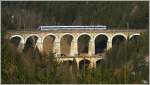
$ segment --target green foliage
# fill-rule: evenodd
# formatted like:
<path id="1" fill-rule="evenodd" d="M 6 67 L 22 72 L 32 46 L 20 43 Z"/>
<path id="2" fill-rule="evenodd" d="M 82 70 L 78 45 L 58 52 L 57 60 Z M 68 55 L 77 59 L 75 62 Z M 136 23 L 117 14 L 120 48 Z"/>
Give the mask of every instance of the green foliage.
<path id="1" fill-rule="evenodd" d="M 19 2 L 20 1 L 12 2 L 2 1 L 2 25 L 8 29 L 16 29 L 20 30 L 25 29 L 31 30 L 29 29 L 37 29 L 38 26 L 43 25 L 92 25 L 97 25 L 101 24 L 103 25 L 107 25 L 113 28 L 118 28 L 123 29 L 121 28 L 126 28 L 128 23 L 129 29 L 135 28 L 138 29 L 138 28 L 142 29 L 143 28 L 148 27 L 148 14 L 149 16 L 148 7 L 148 1 L 141 2 L 135 1 L 132 2 L 120 1 L 113 2 L 109 1 L 91 1 L 93 2 L 87 1 L 82 2 L 84 1 L 77 2 L 79 1 L 73 2 L 67 1 L 56 2 L 52 1 L 48 2 L 45 1 L 41 2 L 27 2 L 29 1 Z"/>
<path id="2" fill-rule="evenodd" d="M 123 80 L 123 82 L 121 81 L 120 83 L 141 83 L 142 78 L 143 80 L 147 80 L 148 82 L 148 78 L 145 77 L 147 76 L 143 76 L 150 73 L 148 72 L 144 72 L 140 71 L 143 70 L 139 68 L 148 69 L 147 64 L 149 63 L 145 61 L 145 56 L 146 58 L 149 52 L 147 51 L 149 50 L 148 47 L 148 32 L 147 32 L 143 34 L 142 33 L 140 40 L 137 42 L 136 42 L 129 40 L 126 42 L 118 46 L 116 46 L 107 52 L 106 61 L 106 62 L 108 66 L 108 68 L 112 68 L 112 72 L 113 72 L 118 75 L 117 77 L 119 77 L 118 79 Z M 129 78 L 133 76 L 133 75 L 130 74 L 133 72 L 135 72 L 136 75 L 134 80 L 131 80 L 134 78 Z M 144 70 L 147 71 L 149 70 Z M 140 75 L 139 73 L 140 72 Z M 120 77 L 119 76 L 120 75 Z"/>
<path id="3" fill-rule="evenodd" d="M 68 64 L 57 63 L 55 58 L 55 54 L 50 52 L 48 56 L 46 55 L 40 56 L 36 54 L 32 56 L 25 54 L 21 54 L 17 52 L 17 48 L 15 47 L 8 41 L 3 38 L 7 29 L 13 29 L 17 30 L 28 29 L 33 29 L 41 25 L 94 25 L 101 24 L 108 25 L 112 27 L 126 27 L 127 23 L 129 24 L 129 29 L 134 28 L 138 29 L 139 28 L 143 28 L 148 27 L 148 2 L 103 2 L 60 2 L 10 2 L 2 1 L 2 50 L 1 63 L 2 67 L 1 76 L 2 83 L 35 83 L 39 84 L 44 83 L 54 84 L 70 83 L 97 84 L 126 83 L 143 83 L 142 80 L 149 80 L 148 76 L 149 72 L 149 67 L 148 62 L 145 62 L 145 57 L 149 56 L 149 41 L 148 32 L 141 34 L 141 39 L 137 42 L 133 42 L 129 40 L 119 46 L 115 46 L 106 53 L 107 54 L 103 64 L 95 69 L 83 69 L 79 71 L 76 66 L 74 61 L 72 67 Z M 38 58 L 34 59 L 35 56 L 39 56 Z"/>

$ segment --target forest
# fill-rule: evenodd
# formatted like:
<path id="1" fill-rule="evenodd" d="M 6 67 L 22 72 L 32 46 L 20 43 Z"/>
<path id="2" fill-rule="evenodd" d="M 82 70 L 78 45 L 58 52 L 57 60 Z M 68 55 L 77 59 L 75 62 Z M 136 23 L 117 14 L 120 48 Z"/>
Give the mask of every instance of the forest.
<path id="1" fill-rule="evenodd" d="M 105 25 L 111 28 L 118 28 L 123 29 L 128 27 L 130 29 L 143 29 L 147 27 L 148 29 L 149 13 L 149 9 L 148 2 L 146 1 L 139 2 L 137 1 L 133 1 L 129 2 L 125 1 L 118 1 L 114 2 L 108 1 L 97 1 L 99 2 L 93 1 L 77 1 L 73 2 L 65 1 L 61 2 L 57 1 L 56 2 L 50 1 L 49 2 L 43 1 L 36 1 L 38 2 L 30 1 L 21 1 L 23 2 L 16 1 L 10 2 L 12 1 L 6 2 L 5 1 L 1 3 L 2 11 L 1 9 L 2 15 L 2 24 L 3 30 L 5 29 L 14 30 L 12 29 L 18 30 L 22 30 L 37 29 L 38 26 L 45 25 Z"/>
<path id="2" fill-rule="evenodd" d="M 6 84 L 42 84 L 40 83 L 47 84 L 138 84 L 149 83 L 149 61 L 146 59 L 149 58 L 149 27 L 148 29 L 149 23 L 149 2 L 145 1 L 137 2 L 139 1 L 130 1 L 132 2 L 122 1 L 121 2 L 117 1 L 113 2 L 109 1 L 82 1 L 70 2 L 66 1 L 60 2 L 52 2 L 40 1 L 42 2 L 34 1 L 1 1 L 1 25 L 2 31 L 1 36 L 1 83 Z M 30 55 L 27 53 L 19 53 L 16 47 L 7 39 L 5 39 L 6 32 L 9 30 L 37 30 L 38 26 L 45 25 L 100 25 L 106 25 L 110 27 L 110 29 L 144 29 L 148 32 L 141 33 L 139 40 L 131 40 L 127 39 L 124 43 L 115 46 L 106 52 L 105 59 L 101 62 L 99 66 L 95 68 L 86 68 L 78 70 L 76 67 L 76 62 L 73 62 L 70 66 L 70 63 L 66 62 L 60 64 L 55 61 L 55 54 L 49 51 L 49 55 Z"/>

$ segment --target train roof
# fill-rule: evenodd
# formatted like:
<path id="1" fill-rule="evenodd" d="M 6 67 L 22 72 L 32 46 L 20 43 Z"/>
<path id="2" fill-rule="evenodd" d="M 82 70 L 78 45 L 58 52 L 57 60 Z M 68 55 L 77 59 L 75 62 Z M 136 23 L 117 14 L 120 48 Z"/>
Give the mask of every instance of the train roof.
<path id="1" fill-rule="evenodd" d="M 78 26 L 77 25 L 73 26 L 40 26 L 40 28 L 106 28 L 108 26 L 102 25 L 84 25 L 80 26 L 82 25 Z"/>

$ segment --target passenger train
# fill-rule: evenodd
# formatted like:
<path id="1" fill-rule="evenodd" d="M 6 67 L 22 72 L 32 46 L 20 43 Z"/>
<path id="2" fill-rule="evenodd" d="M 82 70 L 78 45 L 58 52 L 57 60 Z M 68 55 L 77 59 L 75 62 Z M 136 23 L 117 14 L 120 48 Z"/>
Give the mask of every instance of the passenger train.
<path id="1" fill-rule="evenodd" d="M 87 25 L 85 26 L 39 26 L 39 28 L 37 29 L 42 30 L 51 30 L 64 29 L 107 29 L 107 26 L 103 25 L 88 25 L 90 26 Z"/>

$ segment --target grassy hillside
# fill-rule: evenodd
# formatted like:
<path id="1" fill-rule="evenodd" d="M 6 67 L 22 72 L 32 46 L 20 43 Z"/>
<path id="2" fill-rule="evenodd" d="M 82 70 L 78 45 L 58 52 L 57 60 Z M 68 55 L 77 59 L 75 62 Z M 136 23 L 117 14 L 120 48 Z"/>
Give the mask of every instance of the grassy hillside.
<path id="1" fill-rule="evenodd" d="M 141 2 L 135 1 L 128 2 L 126 1 L 120 1 L 122 2 L 116 1 L 117 2 L 113 1 L 114 2 L 108 1 L 101 1 L 97 2 L 93 1 L 92 2 L 86 1 L 80 1 L 70 2 L 66 1 L 58 2 L 43 2 L 36 2 L 32 1 L 28 2 L 26 1 L 18 2 L 20 1 L 14 2 L 4 2 L 4 0 L 1 4 L 2 8 L 2 25 L 3 29 L 37 29 L 38 26 L 43 25 L 100 25 L 98 24 L 106 25 L 113 28 L 119 27 L 117 28 L 126 28 L 127 26 L 131 29 L 134 28 L 138 29 L 139 28 L 143 28 L 148 27 L 148 18 L 149 14 L 148 9 L 148 1 L 139 1 Z"/>

